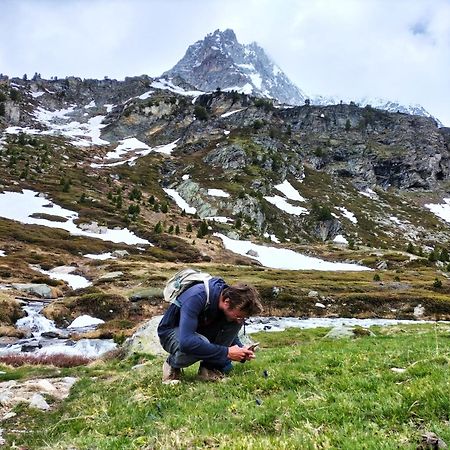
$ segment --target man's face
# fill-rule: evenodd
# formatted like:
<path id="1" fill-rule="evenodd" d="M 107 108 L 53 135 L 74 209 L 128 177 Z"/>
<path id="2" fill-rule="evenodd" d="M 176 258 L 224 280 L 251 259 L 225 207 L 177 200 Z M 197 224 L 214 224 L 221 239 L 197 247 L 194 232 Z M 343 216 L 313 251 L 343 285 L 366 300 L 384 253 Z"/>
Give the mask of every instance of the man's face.
<path id="1" fill-rule="evenodd" d="M 237 308 L 231 308 L 228 299 L 225 299 L 223 303 L 223 309 L 222 309 L 228 321 L 232 321 L 236 322 L 240 324 L 243 324 L 246 318 L 246 317 L 245 313 L 241 310 Z"/>

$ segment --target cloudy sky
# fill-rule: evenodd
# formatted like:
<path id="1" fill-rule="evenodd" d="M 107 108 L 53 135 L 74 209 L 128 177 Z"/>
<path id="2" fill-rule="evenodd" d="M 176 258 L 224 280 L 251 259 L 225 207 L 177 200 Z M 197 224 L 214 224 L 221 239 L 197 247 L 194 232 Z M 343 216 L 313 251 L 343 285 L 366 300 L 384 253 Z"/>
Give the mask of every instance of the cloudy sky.
<path id="1" fill-rule="evenodd" d="M 44 77 L 74 75 L 86 78 L 118 77 L 146 74 L 156 76 L 173 66 L 184 54 L 188 46 L 216 29 L 233 28 L 240 43 L 258 42 L 295 84 L 308 94 L 335 95 L 342 98 L 381 97 L 407 103 L 419 103 L 450 127 L 450 0 L 0 0 L 0 71 L 13 77 L 38 72 Z"/>

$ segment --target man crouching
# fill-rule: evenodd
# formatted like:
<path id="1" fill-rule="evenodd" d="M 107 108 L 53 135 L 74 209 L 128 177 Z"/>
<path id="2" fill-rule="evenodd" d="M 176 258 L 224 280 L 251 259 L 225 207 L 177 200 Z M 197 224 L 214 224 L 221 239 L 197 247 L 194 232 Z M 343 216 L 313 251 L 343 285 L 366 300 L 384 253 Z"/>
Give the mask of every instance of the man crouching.
<path id="1" fill-rule="evenodd" d="M 158 327 L 158 334 L 162 347 L 170 354 L 163 366 L 163 382 L 172 383 L 180 380 L 181 369 L 200 361 L 199 378 L 205 381 L 216 381 L 223 377 L 223 369 L 230 365 L 230 361 L 245 361 L 253 359 L 255 355 L 253 351 L 236 344 L 238 333 L 244 322 L 245 318 L 261 313 L 262 309 L 259 293 L 253 286 L 244 283 L 228 286 L 223 279 L 214 277 L 207 281 L 209 288 L 209 295 L 207 295 L 204 283 L 198 283 L 188 288 L 177 297 L 177 304 L 172 303 L 165 313 Z"/>

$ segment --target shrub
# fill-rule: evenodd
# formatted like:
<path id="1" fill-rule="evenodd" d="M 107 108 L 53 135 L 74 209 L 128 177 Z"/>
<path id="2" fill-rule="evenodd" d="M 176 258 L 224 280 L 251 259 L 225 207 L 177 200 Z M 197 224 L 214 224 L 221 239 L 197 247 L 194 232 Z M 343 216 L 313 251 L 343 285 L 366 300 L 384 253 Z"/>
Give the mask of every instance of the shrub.
<path id="1" fill-rule="evenodd" d="M 129 195 L 129 199 L 133 201 L 134 200 L 141 200 L 142 196 L 142 194 L 141 190 L 136 187 L 134 187 L 130 193 Z"/>
<path id="2" fill-rule="evenodd" d="M 260 129 L 264 126 L 264 122 L 261 120 L 258 119 L 253 122 L 253 128 L 255 131 Z"/>
<path id="3" fill-rule="evenodd" d="M 319 205 L 317 201 L 313 201 L 311 211 L 312 216 L 316 218 L 316 220 L 322 222 L 330 220 L 334 219 L 333 218 L 330 208 L 326 206 Z"/>
<path id="4" fill-rule="evenodd" d="M 163 229 L 162 225 L 160 221 L 157 221 L 159 222 L 155 225 L 154 230 L 154 232 L 160 234 L 158 233 L 162 233 Z"/>
<path id="5" fill-rule="evenodd" d="M 10 92 L 10 99 L 14 102 L 15 102 L 19 101 L 20 97 L 20 92 L 16 89 L 11 89 Z"/>
<path id="6" fill-rule="evenodd" d="M 449 261 L 449 256 L 448 252 L 446 248 L 442 248 L 442 249 L 439 256 L 439 260 L 443 262 L 445 262 Z"/>
<path id="7" fill-rule="evenodd" d="M 202 238 L 206 235 L 208 234 L 208 226 L 206 222 L 207 221 L 203 221 L 200 226 L 198 230 L 197 235 L 198 238 Z"/>
<path id="8" fill-rule="evenodd" d="M 194 109 L 194 113 L 195 117 L 199 120 L 207 120 L 209 117 L 207 110 L 203 106 L 199 105 L 196 105 Z"/>
<path id="9" fill-rule="evenodd" d="M 373 281 L 377 282 L 381 281 L 381 279 L 380 275 L 376 273 L 373 277 Z"/>
<path id="10" fill-rule="evenodd" d="M 438 289 L 442 288 L 442 281 L 436 277 L 433 283 L 433 287 L 436 289 Z"/>

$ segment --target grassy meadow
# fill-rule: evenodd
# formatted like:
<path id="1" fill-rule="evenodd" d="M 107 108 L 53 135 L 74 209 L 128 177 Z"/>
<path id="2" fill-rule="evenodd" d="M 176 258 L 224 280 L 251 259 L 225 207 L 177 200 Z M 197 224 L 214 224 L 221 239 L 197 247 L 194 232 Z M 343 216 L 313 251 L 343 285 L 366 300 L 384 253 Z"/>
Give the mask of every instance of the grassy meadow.
<path id="1" fill-rule="evenodd" d="M 32 377 L 73 376 L 81 377 L 67 399 L 60 403 L 47 396 L 48 403 L 54 403 L 51 412 L 43 412 L 20 405 L 15 407 L 16 416 L 2 422 L 7 448 L 40 449 L 196 449 L 203 448 L 238 449 L 392 449 L 397 448 L 416 449 L 424 432 L 434 432 L 446 442 L 450 442 L 449 416 L 450 412 L 449 382 L 450 344 L 450 324 L 437 324 L 373 328 L 375 337 L 363 334 L 352 340 L 325 340 L 326 329 L 306 330 L 290 330 L 280 333 L 259 333 L 253 337 L 262 343 L 256 360 L 245 364 L 237 364 L 225 382 L 205 383 L 196 380 L 196 366 L 186 369 L 182 383 L 177 385 L 162 385 L 160 378 L 162 359 L 141 354 L 122 360 L 98 361 L 87 366 L 68 368 L 25 366 L 17 368 L 2 365 L 0 379 L 24 379 Z"/>

